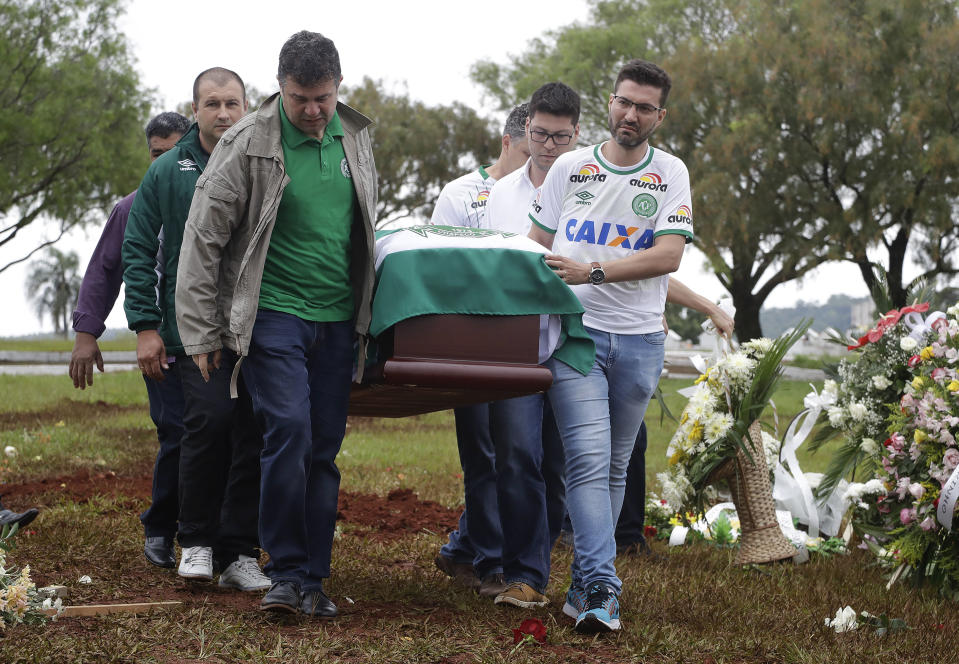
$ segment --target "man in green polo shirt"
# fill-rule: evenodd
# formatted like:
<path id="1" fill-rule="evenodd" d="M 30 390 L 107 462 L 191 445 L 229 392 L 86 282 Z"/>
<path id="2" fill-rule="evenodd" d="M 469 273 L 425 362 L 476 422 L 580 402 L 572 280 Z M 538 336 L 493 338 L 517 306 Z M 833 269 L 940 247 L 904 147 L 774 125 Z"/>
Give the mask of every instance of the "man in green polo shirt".
<path id="1" fill-rule="evenodd" d="M 353 296 L 349 278 L 350 261 L 349 256 L 351 223 L 354 214 L 355 196 L 342 143 L 343 129 L 338 114 L 334 113 L 318 139 L 295 127 L 280 104 L 282 146 L 286 171 L 290 179 L 281 199 L 261 283 L 259 308 L 289 313 L 309 321 L 343 321 L 352 318 Z"/>
<path id="2" fill-rule="evenodd" d="M 244 358 L 241 370 L 265 437 L 261 458 L 260 541 L 271 557 L 267 569 L 273 584 L 261 603 L 261 609 L 323 617 L 336 616 L 337 608 L 323 592 L 323 580 L 329 577 L 340 473 L 333 462 L 344 437 L 355 341 L 359 341 L 361 369 L 371 315 L 376 177 L 368 128 L 371 120 L 336 100 L 341 77 L 338 53 L 331 39 L 305 30 L 291 37 L 281 49 L 278 71 L 279 92 L 225 134 L 197 185 L 185 231 L 176 292 L 177 321 L 183 344 L 203 374 L 218 363 L 224 345 Z"/>

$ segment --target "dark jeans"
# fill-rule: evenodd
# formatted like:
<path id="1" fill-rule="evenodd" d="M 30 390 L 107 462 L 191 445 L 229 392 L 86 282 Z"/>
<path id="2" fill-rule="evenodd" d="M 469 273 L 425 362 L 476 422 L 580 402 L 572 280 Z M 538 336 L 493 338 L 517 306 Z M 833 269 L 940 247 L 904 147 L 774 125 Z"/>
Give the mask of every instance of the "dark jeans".
<path id="1" fill-rule="evenodd" d="M 240 554 L 256 556 L 260 472 L 259 456 L 264 441 L 254 417 L 249 394 L 241 378 L 238 382 L 239 399 L 230 399 L 230 381 L 238 358 L 231 350 L 223 349 L 220 369 L 211 369 L 209 383 L 204 381 L 192 358 L 179 355 L 174 366 L 180 378 L 185 399 L 184 422 L 185 432 L 181 443 L 179 473 L 180 502 L 178 540 L 182 547 L 212 546 L 218 566 L 226 566 Z"/>
<path id="2" fill-rule="evenodd" d="M 183 418 L 184 402 L 182 388 L 177 372 L 172 368 L 163 371 L 164 381 L 156 381 L 144 375 L 149 400 L 150 416 L 156 427 L 159 445 L 154 468 L 150 507 L 140 515 L 146 537 L 174 537 L 177 531 L 177 522 L 179 509 L 178 489 L 180 445 L 183 432 Z"/>
<path id="3" fill-rule="evenodd" d="M 645 454 L 647 447 L 647 429 L 644 421 L 639 432 L 632 452 L 627 470 L 625 491 L 623 505 L 616 527 L 615 534 L 616 544 L 621 547 L 633 544 L 645 544 L 644 527 L 646 498 L 645 493 Z"/>
<path id="4" fill-rule="evenodd" d="M 560 528 L 565 506 L 563 499 L 563 453 L 551 412 L 545 406 L 545 394 L 533 394 L 490 404 L 490 427 L 494 444 L 497 479 L 497 496 L 503 535 L 503 572 L 507 582 L 524 582 L 540 592 L 544 592 L 549 579 L 551 549 Z M 544 428 L 548 434 L 551 427 L 552 435 L 544 437 Z"/>
<path id="5" fill-rule="evenodd" d="M 458 529 L 449 534 L 449 541 L 442 548 L 440 554 L 459 563 L 472 563 L 477 576 L 482 579 L 491 574 L 502 572 L 502 553 L 503 535 L 500 523 L 497 496 L 495 453 L 490 433 L 489 405 L 485 403 L 454 409 L 457 443 L 463 475 L 465 508 L 459 520 Z"/>
<path id="6" fill-rule="evenodd" d="M 329 577 L 340 475 L 334 461 L 345 434 L 353 361 L 353 322 L 310 322 L 286 313 L 262 309 L 257 312 L 249 355 L 241 367 L 249 388 L 257 418 L 264 430 L 260 510 L 264 517 L 260 522 L 260 540 L 271 558 L 266 570 L 273 582 L 290 581 L 297 583 L 305 591 L 320 590 L 324 579 Z"/>

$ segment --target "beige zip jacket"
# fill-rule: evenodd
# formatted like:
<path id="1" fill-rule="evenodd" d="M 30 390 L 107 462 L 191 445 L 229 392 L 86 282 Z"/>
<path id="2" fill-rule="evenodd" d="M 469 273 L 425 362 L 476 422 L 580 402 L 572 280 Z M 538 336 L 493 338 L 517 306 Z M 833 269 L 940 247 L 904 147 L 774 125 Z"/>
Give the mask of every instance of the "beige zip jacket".
<path id="1" fill-rule="evenodd" d="M 176 295 L 176 319 L 186 355 L 200 355 L 227 346 L 243 357 L 248 354 L 258 303 L 263 270 L 280 200 L 289 178 L 285 171 L 281 137 L 280 98 L 278 92 L 264 102 L 258 111 L 243 118 L 222 136 L 197 184 L 185 228 L 179 262 Z M 357 381 L 361 379 L 374 285 L 373 249 L 377 194 L 376 173 L 368 127 L 371 120 L 343 103 L 336 104 L 344 132 L 343 145 L 358 201 L 358 212 L 352 230 L 351 281 L 354 289 L 355 327 L 360 343 Z"/>

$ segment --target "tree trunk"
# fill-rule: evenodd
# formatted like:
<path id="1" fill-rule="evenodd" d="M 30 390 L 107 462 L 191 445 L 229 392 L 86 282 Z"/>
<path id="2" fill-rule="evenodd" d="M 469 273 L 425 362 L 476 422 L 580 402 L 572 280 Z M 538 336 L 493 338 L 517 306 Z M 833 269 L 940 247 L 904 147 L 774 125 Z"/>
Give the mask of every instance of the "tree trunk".
<path id="1" fill-rule="evenodd" d="M 759 315 L 762 302 L 746 287 L 737 288 L 737 284 L 733 283 L 730 291 L 735 309 L 735 336 L 741 342 L 762 336 L 762 332 Z"/>

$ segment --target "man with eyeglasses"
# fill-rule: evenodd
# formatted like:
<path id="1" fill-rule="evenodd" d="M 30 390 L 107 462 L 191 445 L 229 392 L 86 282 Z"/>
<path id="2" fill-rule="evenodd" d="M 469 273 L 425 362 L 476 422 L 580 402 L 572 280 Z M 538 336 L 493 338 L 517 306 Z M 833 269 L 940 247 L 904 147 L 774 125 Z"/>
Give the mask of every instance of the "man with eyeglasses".
<path id="1" fill-rule="evenodd" d="M 453 531 L 435 559 L 435 566 L 457 582 L 475 590 L 482 596 L 495 597 L 505 589 L 502 571 L 502 536 L 498 515 L 493 445 L 490 438 L 488 405 L 484 403 L 454 409 L 457 443 L 463 475 L 465 509 L 460 518 L 457 529 Z M 479 227 L 483 221 L 490 192 L 497 180 L 518 169 L 530 156 L 526 135 L 527 105 L 521 104 L 513 109 L 508 116 L 501 141 L 501 152 L 496 162 L 466 174 L 447 184 L 437 200 L 430 223 L 436 225 Z"/>
<path id="2" fill-rule="evenodd" d="M 506 589 L 495 597 L 494 603 L 529 608 L 546 605 L 545 591 L 549 578 L 551 549 L 561 529 L 565 511 L 562 446 L 549 405 L 542 393 L 490 403 L 490 426 L 495 455 L 497 497 L 503 537 L 502 560 Z M 579 132 L 580 97 L 568 86 L 558 81 L 542 85 L 531 97 L 526 128 L 530 157 L 526 164 L 496 183 L 491 193 L 482 227 L 525 234 L 529 233 L 530 223 L 527 211 L 557 158 L 573 149 Z"/>
<path id="3" fill-rule="evenodd" d="M 555 252 L 546 261 L 573 290 L 585 308 L 583 322 L 597 346 L 593 369 L 585 377 L 553 357 L 546 362 L 555 377 L 548 394 L 562 439 L 566 460 L 566 499 L 573 528 L 575 556 L 563 613 L 575 617 L 577 632 L 592 633 L 620 629 L 619 595 L 622 584 L 616 573 L 614 528 L 622 505 L 627 465 L 648 403 L 655 389 L 663 366 L 665 334 L 661 325 L 670 274 L 679 268 L 685 244 L 693 239 L 689 173 L 681 160 L 649 145 L 647 141 L 663 121 L 671 79 L 659 66 L 642 60 L 631 60 L 620 71 L 608 103 L 611 140 L 561 155 L 548 173 L 538 197 L 530 206 L 530 237 Z"/>

